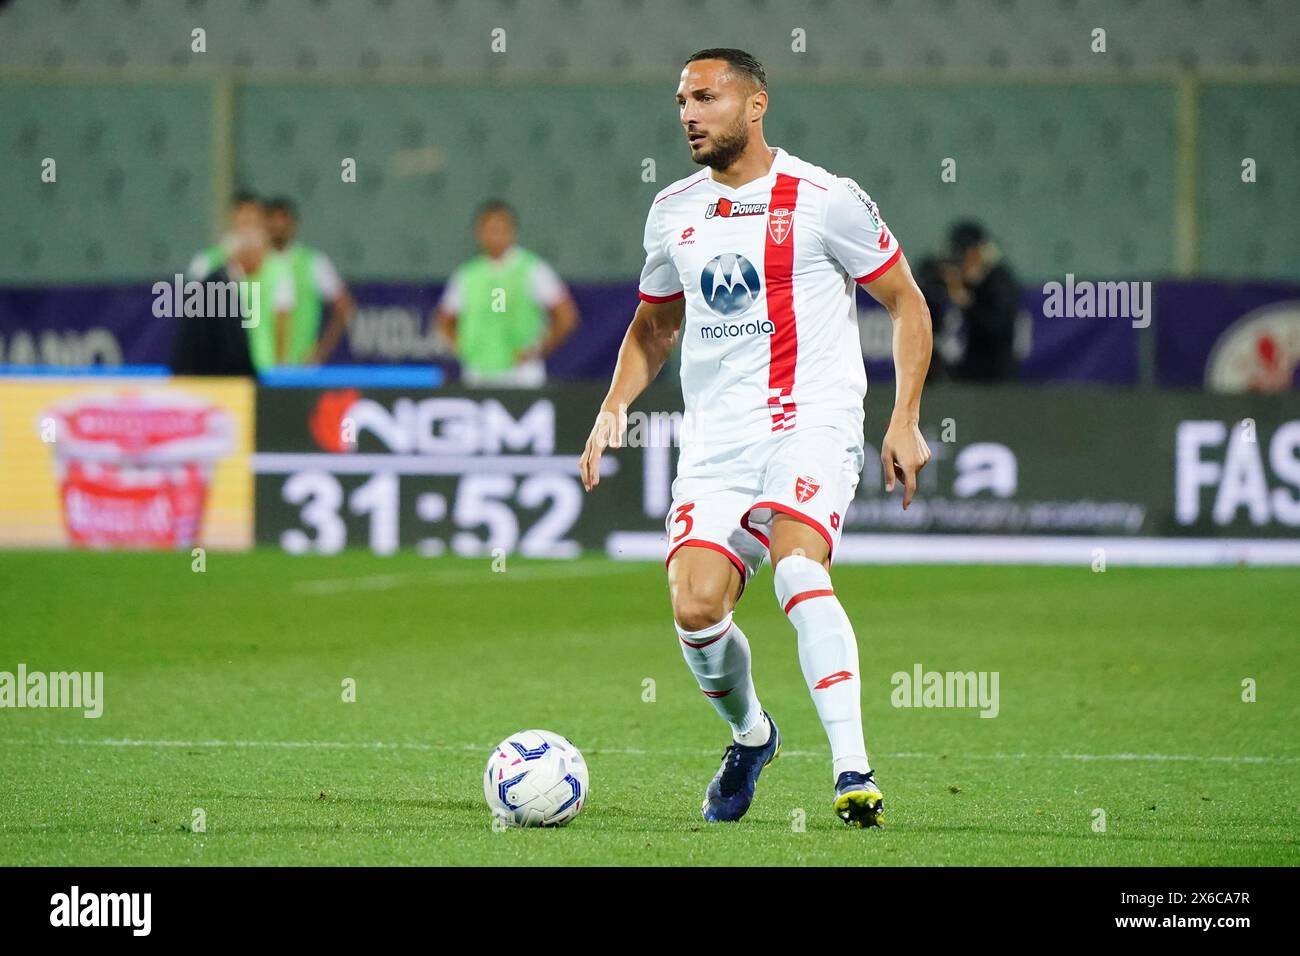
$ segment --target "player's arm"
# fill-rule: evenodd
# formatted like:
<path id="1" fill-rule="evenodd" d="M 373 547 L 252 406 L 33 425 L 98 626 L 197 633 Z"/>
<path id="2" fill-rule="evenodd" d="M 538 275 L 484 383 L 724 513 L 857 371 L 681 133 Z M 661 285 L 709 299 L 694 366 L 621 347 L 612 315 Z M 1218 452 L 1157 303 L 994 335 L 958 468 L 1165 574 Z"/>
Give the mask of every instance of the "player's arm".
<path id="1" fill-rule="evenodd" d="M 316 365 L 326 362 L 341 340 L 356 311 L 355 301 L 349 290 L 326 255 L 319 253 L 313 264 L 313 280 L 322 299 L 330 303 L 330 319 L 309 359 L 309 364 Z"/>
<path id="2" fill-rule="evenodd" d="M 611 385 L 601 407 L 580 461 L 580 473 L 585 489 L 589 491 L 598 484 L 600 459 L 606 447 L 619 447 L 627 406 L 645 390 L 658 374 L 672 352 L 685 312 L 684 298 L 679 295 L 667 301 L 641 301 L 621 345 Z"/>
<path id="3" fill-rule="evenodd" d="M 286 270 L 273 285 L 273 307 L 275 315 L 275 365 L 280 366 L 288 365 L 292 329 L 293 313 L 296 301 L 292 280 Z"/>
<path id="4" fill-rule="evenodd" d="M 932 335 L 930 314 L 897 240 L 884 221 L 874 201 L 850 178 L 838 178 L 831 184 L 827 194 L 823 237 L 831 256 L 890 313 L 893 326 L 893 352 L 896 375 L 896 401 L 881 448 L 886 491 L 892 492 L 897 478 L 903 480 L 905 489 L 903 505 L 906 509 L 915 493 L 917 474 L 931 456 L 919 429 L 920 395 L 931 357 Z"/>
<path id="5" fill-rule="evenodd" d="M 308 359 L 308 365 L 317 365 L 324 364 L 340 342 L 346 329 L 355 313 L 355 302 L 349 291 L 345 288 L 330 302 L 330 319 L 318 344 Z"/>
<path id="6" fill-rule="evenodd" d="M 900 254 L 898 260 L 879 277 L 862 285 L 890 313 L 893 329 L 892 347 L 896 377 L 896 395 L 894 408 L 881 447 L 881 459 L 884 470 L 886 491 L 892 492 L 896 478 L 904 482 L 903 509 L 908 507 L 916 491 L 917 475 L 932 455 L 919 429 L 920 399 L 931 357 L 932 345 L 931 317 L 923 296 L 912 275 L 905 256 Z"/>
<path id="7" fill-rule="evenodd" d="M 534 300 L 545 308 L 549 321 L 541 342 L 527 354 L 519 356 L 520 360 L 537 355 L 546 359 L 566 340 L 573 334 L 579 323 L 578 309 L 567 287 L 552 267 L 543 261 L 538 261 L 530 277 L 531 293 Z"/>
<path id="8" fill-rule="evenodd" d="M 438 308 L 434 311 L 432 319 L 435 326 L 446 341 L 453 352 L 456 350 L 456 314 L 443 308 Z"/>
<path id="9" fill-rule="evenodd" d="M 434 326 L 449 345 L 454 355 L 457 350 L 457 316 L 463 306 L 460 273 L 459 269 L 450 277 L 441 299 L 432 315 Z"/>
<path id="10" fill-rule="evenodd" d="M 579 323 L 579 317 L 576 305 L 571 297 L 566 296 L 548 308 L 549 324 L 544 338 L 539 347 L 541 357 L 548 357 L 566 340 L 573 334 Z"/>
<path id="11" fill-rule="evenodd" d="M 288 364 L 289 343 L 292 320 L 292 313 L 278 309 L 275 314 L 275 364 L 280 367 Z"/>
<path id="12" fill-rule="evenodd" d="M 606 447 L 619 447 L 628 405 L 637 398 L 659 373 L 672 351 L 685 314 L 685 300 L 680 276 L 666 248 L 656 210 L 657 203 L 652 205 L 647 218 L 643 239 L 646 257 L 638 285 L 641 300 L 623 340 L 609 391 L 603 401 L 580 461 L 580 473 L 585 489 L 589 491 L 598 484 L 600 459 Z"/>

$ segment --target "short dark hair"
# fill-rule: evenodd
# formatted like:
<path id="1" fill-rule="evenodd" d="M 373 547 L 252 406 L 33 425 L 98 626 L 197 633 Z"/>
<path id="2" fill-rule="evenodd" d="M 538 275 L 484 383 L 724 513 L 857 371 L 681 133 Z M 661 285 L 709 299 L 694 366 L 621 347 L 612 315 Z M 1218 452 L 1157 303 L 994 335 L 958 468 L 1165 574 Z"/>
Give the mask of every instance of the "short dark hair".
<path id="1" fill-rule="evenodd" d="M 492 198 L 485 201 L 479 205 L 475 215 L 475 223 L 479 222 L 486 216 L 492 213 L 501 213 L 507 215 L 513 223 L 518 224 L 518 217 L 513 207 L 503 199 Z"/>
<path id="2" fill-rule="evenodd" d="M 686 60 L 684 65 L 701 60 L 716 59 L 726 61 L 733 71 L 747 76 L 761 90 L 767 90 L 766 72 L 760 61 L 748 52 L 734 48 L 708 48 L 697 52 Z"/>
<path id="3" fill-rule="evenodd" d="M 298 211 L 295 203 L 289 197 L 279 196 L 266 201 L 265 205 L 268 212 L 273 211 L 281 211 L 287 214 L 295 221 L 298 217 Z"/>
<path id="4" fill-rule="evenodd" d="M 963 220 L 955 223 L 950 229 L 949 238 L 950 249 L 953 254 L 959 255 L 964 253 L 969 249 L 983 244 L 988 238 L 987 230 L 979 222 L 972 220 Z"/>
<path id="5" fill-rule="evenodd" d="M 238 190 L 232 196 L 230 206 L 231 210 L 247 204 L 261 204 L 261 199 L 257 194 L 249 190 Z"/>

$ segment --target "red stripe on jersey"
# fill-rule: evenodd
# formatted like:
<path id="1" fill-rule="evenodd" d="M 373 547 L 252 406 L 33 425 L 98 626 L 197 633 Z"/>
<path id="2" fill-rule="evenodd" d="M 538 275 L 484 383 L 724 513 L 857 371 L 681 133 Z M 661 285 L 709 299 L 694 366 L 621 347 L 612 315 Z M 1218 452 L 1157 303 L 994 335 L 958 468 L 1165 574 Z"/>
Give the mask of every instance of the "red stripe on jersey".
<path id="1" fill-rule="evenodd" d="M 685 186 L 671 193 L 666 194 L 655 201 L 654 206 L 670 197 L 681 193 L 710 178 L 706 172 L 696 179 Z"/>
<path id="2" fill-rule="evenodd" d="M 769 218 L 775 210 L 788 209 L 788 231 L 778 243 L 769 224 L 767 232 L 764 259 L 764 274 L 768 319 L 775 325 L 770 340 L 768 402 L 773 431 L 793 427 L 796 407 L 792 397 L 798 349 L 796 319 L 793 302 L 794 220 L 799 178 L 778 173 L 768 204 Z"/>
<path id="3" fill-rule="evenodd" d="M 886 262 L 868 274 L 855 279 L 855 282 L 862 284 L 868 283 L 878 278 L 882 275 L 895 264 L 901 255 L 901 247 L 896 249 Z"/>
<path id="4" fill-rule="evenodd" d="M 656 304 L 669 302 L 684 297 L 684 291 L 680 291 L 666 296 L 657 296 L 651 295 L 639 290 L 638 293 L 640 299 L 647 302 Z"/>

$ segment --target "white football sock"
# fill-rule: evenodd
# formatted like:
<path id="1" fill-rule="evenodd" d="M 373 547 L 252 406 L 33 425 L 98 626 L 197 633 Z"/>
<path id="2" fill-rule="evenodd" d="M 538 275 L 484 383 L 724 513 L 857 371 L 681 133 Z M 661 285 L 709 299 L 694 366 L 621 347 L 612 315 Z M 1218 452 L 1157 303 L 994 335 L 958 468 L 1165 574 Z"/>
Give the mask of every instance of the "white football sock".
<path id="1" fill-rule="evenodd" d="M 771 724 L 766 715 L 760 712 L 758 720 L 754 725 L 752 729 L 744 733 L 733 733 L 733 740 L 737 743 L 747 746 L 763 746 L 768 743 L 771 733 Z"/>
<path id="2" fill-rule="evenodd" d="M 684 658 L 695 676 L 700 687 L 719 713 L 730 725 L 735 736 L 747 735 L 741 743 L 748 743 L 767 722 L 763 717 L 750 672 L 751 655 L 747 640 L 729 612 L 722 620 L 708 628 L 697 631 L 688 631 L 676 626 Z M 765 732 L 761 739 L 747 745 L 759 745 L 767 742 Z"/>
<path id="3" fill-rule="evenodd" d="M 799 657 L 802 671 L 831 746 L 834 778 L 844 771 L 869 772 L 869 767 L 861 719 L 861 687 L 857 642 L 852 626 L 832 589 L 829 573 L 820 563 L 800 555 L 790 555 L 778 562 L 774 576 L 778 601 L 797 631 Z"/>

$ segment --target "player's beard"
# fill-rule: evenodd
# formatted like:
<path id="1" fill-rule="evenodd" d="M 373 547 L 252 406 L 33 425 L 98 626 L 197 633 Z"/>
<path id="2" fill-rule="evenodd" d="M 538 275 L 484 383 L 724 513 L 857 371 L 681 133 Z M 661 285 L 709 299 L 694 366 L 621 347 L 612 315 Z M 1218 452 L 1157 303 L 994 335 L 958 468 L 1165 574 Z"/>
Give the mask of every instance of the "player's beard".
<path id="1" fill-rule="evenodd" d="M 742 111 L 732 125 L 713 137 L 713 149 L 699 154 L 693 154 L 692 159 L 697 163 L 718 170 L 724 170 L 732 166 L 743 153 L 748 144 L 748 124 Z"/>

